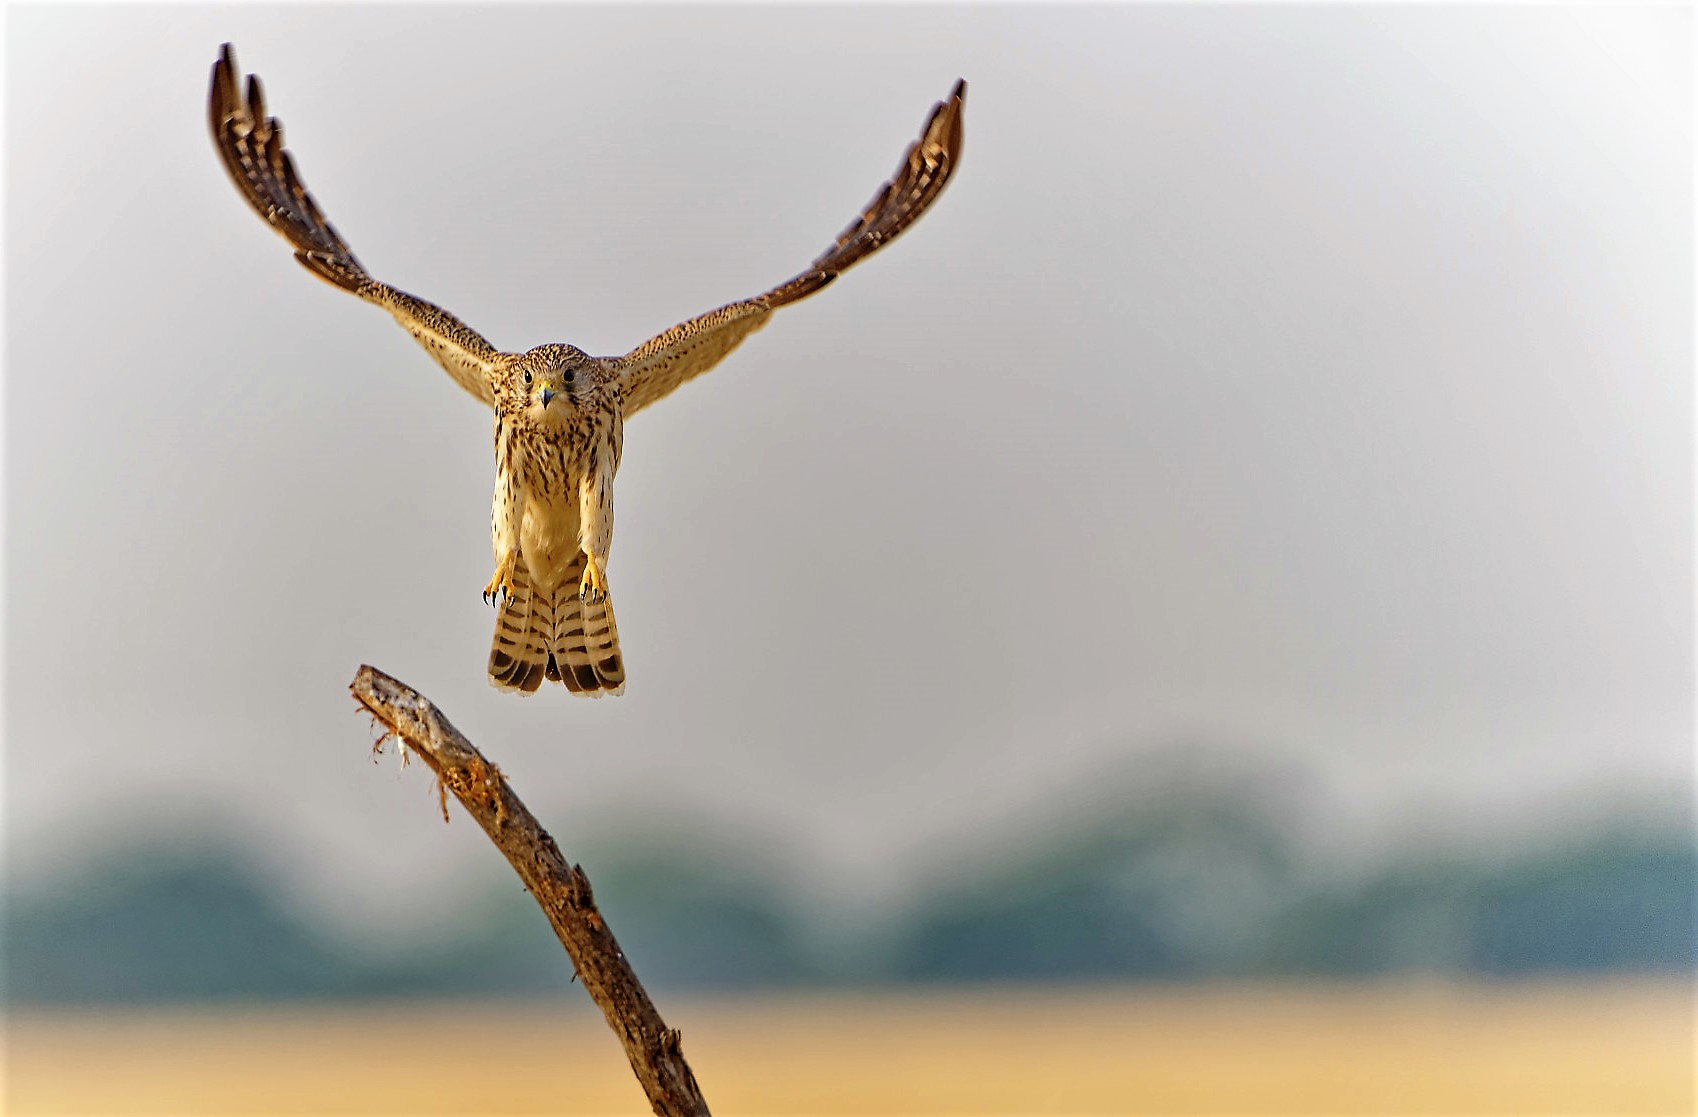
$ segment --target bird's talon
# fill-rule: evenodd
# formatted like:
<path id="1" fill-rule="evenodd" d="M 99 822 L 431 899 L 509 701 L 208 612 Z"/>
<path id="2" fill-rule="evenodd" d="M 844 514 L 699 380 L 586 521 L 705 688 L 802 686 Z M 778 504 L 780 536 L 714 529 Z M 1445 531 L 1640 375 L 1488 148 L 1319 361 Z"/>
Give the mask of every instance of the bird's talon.
<path id="1" fill-rule="evenodd" d="M 510 553 L 499 562 L 492 578 L 483 591 L 483 598 L 486 605 L 500 605 L 504 597 L 509 602 L 515 597 L 512 579 L 517 560 Z"/>
<path id="2" fill-rule="evenodd" d="M 604 601 L 607 595 L 605 576 L 600 567 L 593 558 L 587 558 L 580 585 L 580 600 L 586 604 L 598 604 Z"/>

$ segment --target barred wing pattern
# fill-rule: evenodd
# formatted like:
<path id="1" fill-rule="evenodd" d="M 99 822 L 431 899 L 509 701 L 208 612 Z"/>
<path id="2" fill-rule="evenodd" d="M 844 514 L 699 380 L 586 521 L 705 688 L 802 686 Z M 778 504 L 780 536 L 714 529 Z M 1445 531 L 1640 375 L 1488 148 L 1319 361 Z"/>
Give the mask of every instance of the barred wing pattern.
<path id="1" fill-rule="evenodd" d="M 284 145 L 282 123 L 268 116 L 258 76 L 249 75 L 244 95 L 230 44 L 225 43 L 213 68 L 209 98 L 209 123 L 216 148 L 229 175 L 250 206 L 294 247 L 296 260 L 319 277 L 387 310 L 460 386 L 489 406 L 494 402 L 491 375 L 503 356 L 487 340 L 444 309 L 375 280 L 362 266 L 307 192 Z"/>
<path id="2" fill-rule="evenodd" d="M 671 328 L 611 364 L 623 397 L 625 419 L 715 366 L 748 336 L 763 326 L 773 310 L 818 291 L 855 263 L 894 239 L 920 216 L 940 194 L 960 160 L 965 82 L 959 80 L 946 100 L 935 105 L 919 139 L 909 147 L 897 171 L 859 215 L 805 271 L 760 296 L 725 306 Z"/>

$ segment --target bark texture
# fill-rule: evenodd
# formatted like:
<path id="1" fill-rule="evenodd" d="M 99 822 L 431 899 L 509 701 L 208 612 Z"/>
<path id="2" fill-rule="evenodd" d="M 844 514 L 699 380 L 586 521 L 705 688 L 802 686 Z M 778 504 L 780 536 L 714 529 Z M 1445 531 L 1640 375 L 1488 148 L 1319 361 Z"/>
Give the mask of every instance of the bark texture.
<path id="1" fill-rule="evenodd" d="M 623 1045 L 631 1066 L 655 1113 L 661 1117 L 705 1117 L 710 1112 L 681 1050 L 680 1032 L 667 1028 L 595 906 L 590 883 L 580 867 L 567 862 L 553 840 L 513 792 L 503 775 L 428 699 L 374 667 L 361 666 L 351 686 L 353 695 L 385 729 L 434 770 L 443 787 L 452 792 L 511 864 L 544 913 L 569 956 L 579 979 Z"/>

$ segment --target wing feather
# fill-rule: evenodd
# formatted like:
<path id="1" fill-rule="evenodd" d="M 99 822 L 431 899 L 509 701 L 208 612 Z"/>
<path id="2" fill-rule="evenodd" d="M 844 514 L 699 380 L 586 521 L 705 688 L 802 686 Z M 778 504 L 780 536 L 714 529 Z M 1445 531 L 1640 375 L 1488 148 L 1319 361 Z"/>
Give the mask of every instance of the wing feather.
<path id="1" fill-rule="evenodd" d="M 230 44 L 225 43 L 213 68 L 209 98 L 209 122 L 216 150 L 232 180 L 251 208 L 293 246 L 297 260 L 315 275 L 388 311 L 461 387 L 488 405 L 493 399 L 491 376 L 503 354 L 458 318 L 442 308 L 374 279 L 362 266 L 304 186 L 284 145 L 282 123 L 267 115 L 262 86 L 257 76 L 249 75 L 244 95 Z"/>
<path id="2" fill-rule="evenodd" d="M 626 417 L 671 393 L 682 384 L 708 371 L 763 325 L 774 310 L 820 290 L 855 263 L 878 250 L 915 222 L 937 198 L 960 162 L 965 82 L 958 81 L 947 99 L 934 105 L 919 138 L 909 147 L 893 178 L 882 186 L 862 212 L 805 271 L 759 296 L 727 305 L 673 327 L 611 363 L 622 392 Z"/>

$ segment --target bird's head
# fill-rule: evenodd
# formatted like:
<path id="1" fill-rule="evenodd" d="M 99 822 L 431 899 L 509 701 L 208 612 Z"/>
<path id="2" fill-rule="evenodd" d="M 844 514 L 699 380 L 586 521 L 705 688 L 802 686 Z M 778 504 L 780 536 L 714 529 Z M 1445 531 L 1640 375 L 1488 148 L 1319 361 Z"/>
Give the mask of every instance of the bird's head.
<path id="1" fill-rule="evenodd" d="M 558 418 L 583 407 L 586 399 L 599 385 L 594 359 L 571 345 L 550 344 L 530 349 L 513 365 L 508 374 L 505 394 L 511 407 L 538 421 L 553 417 Z"/>

